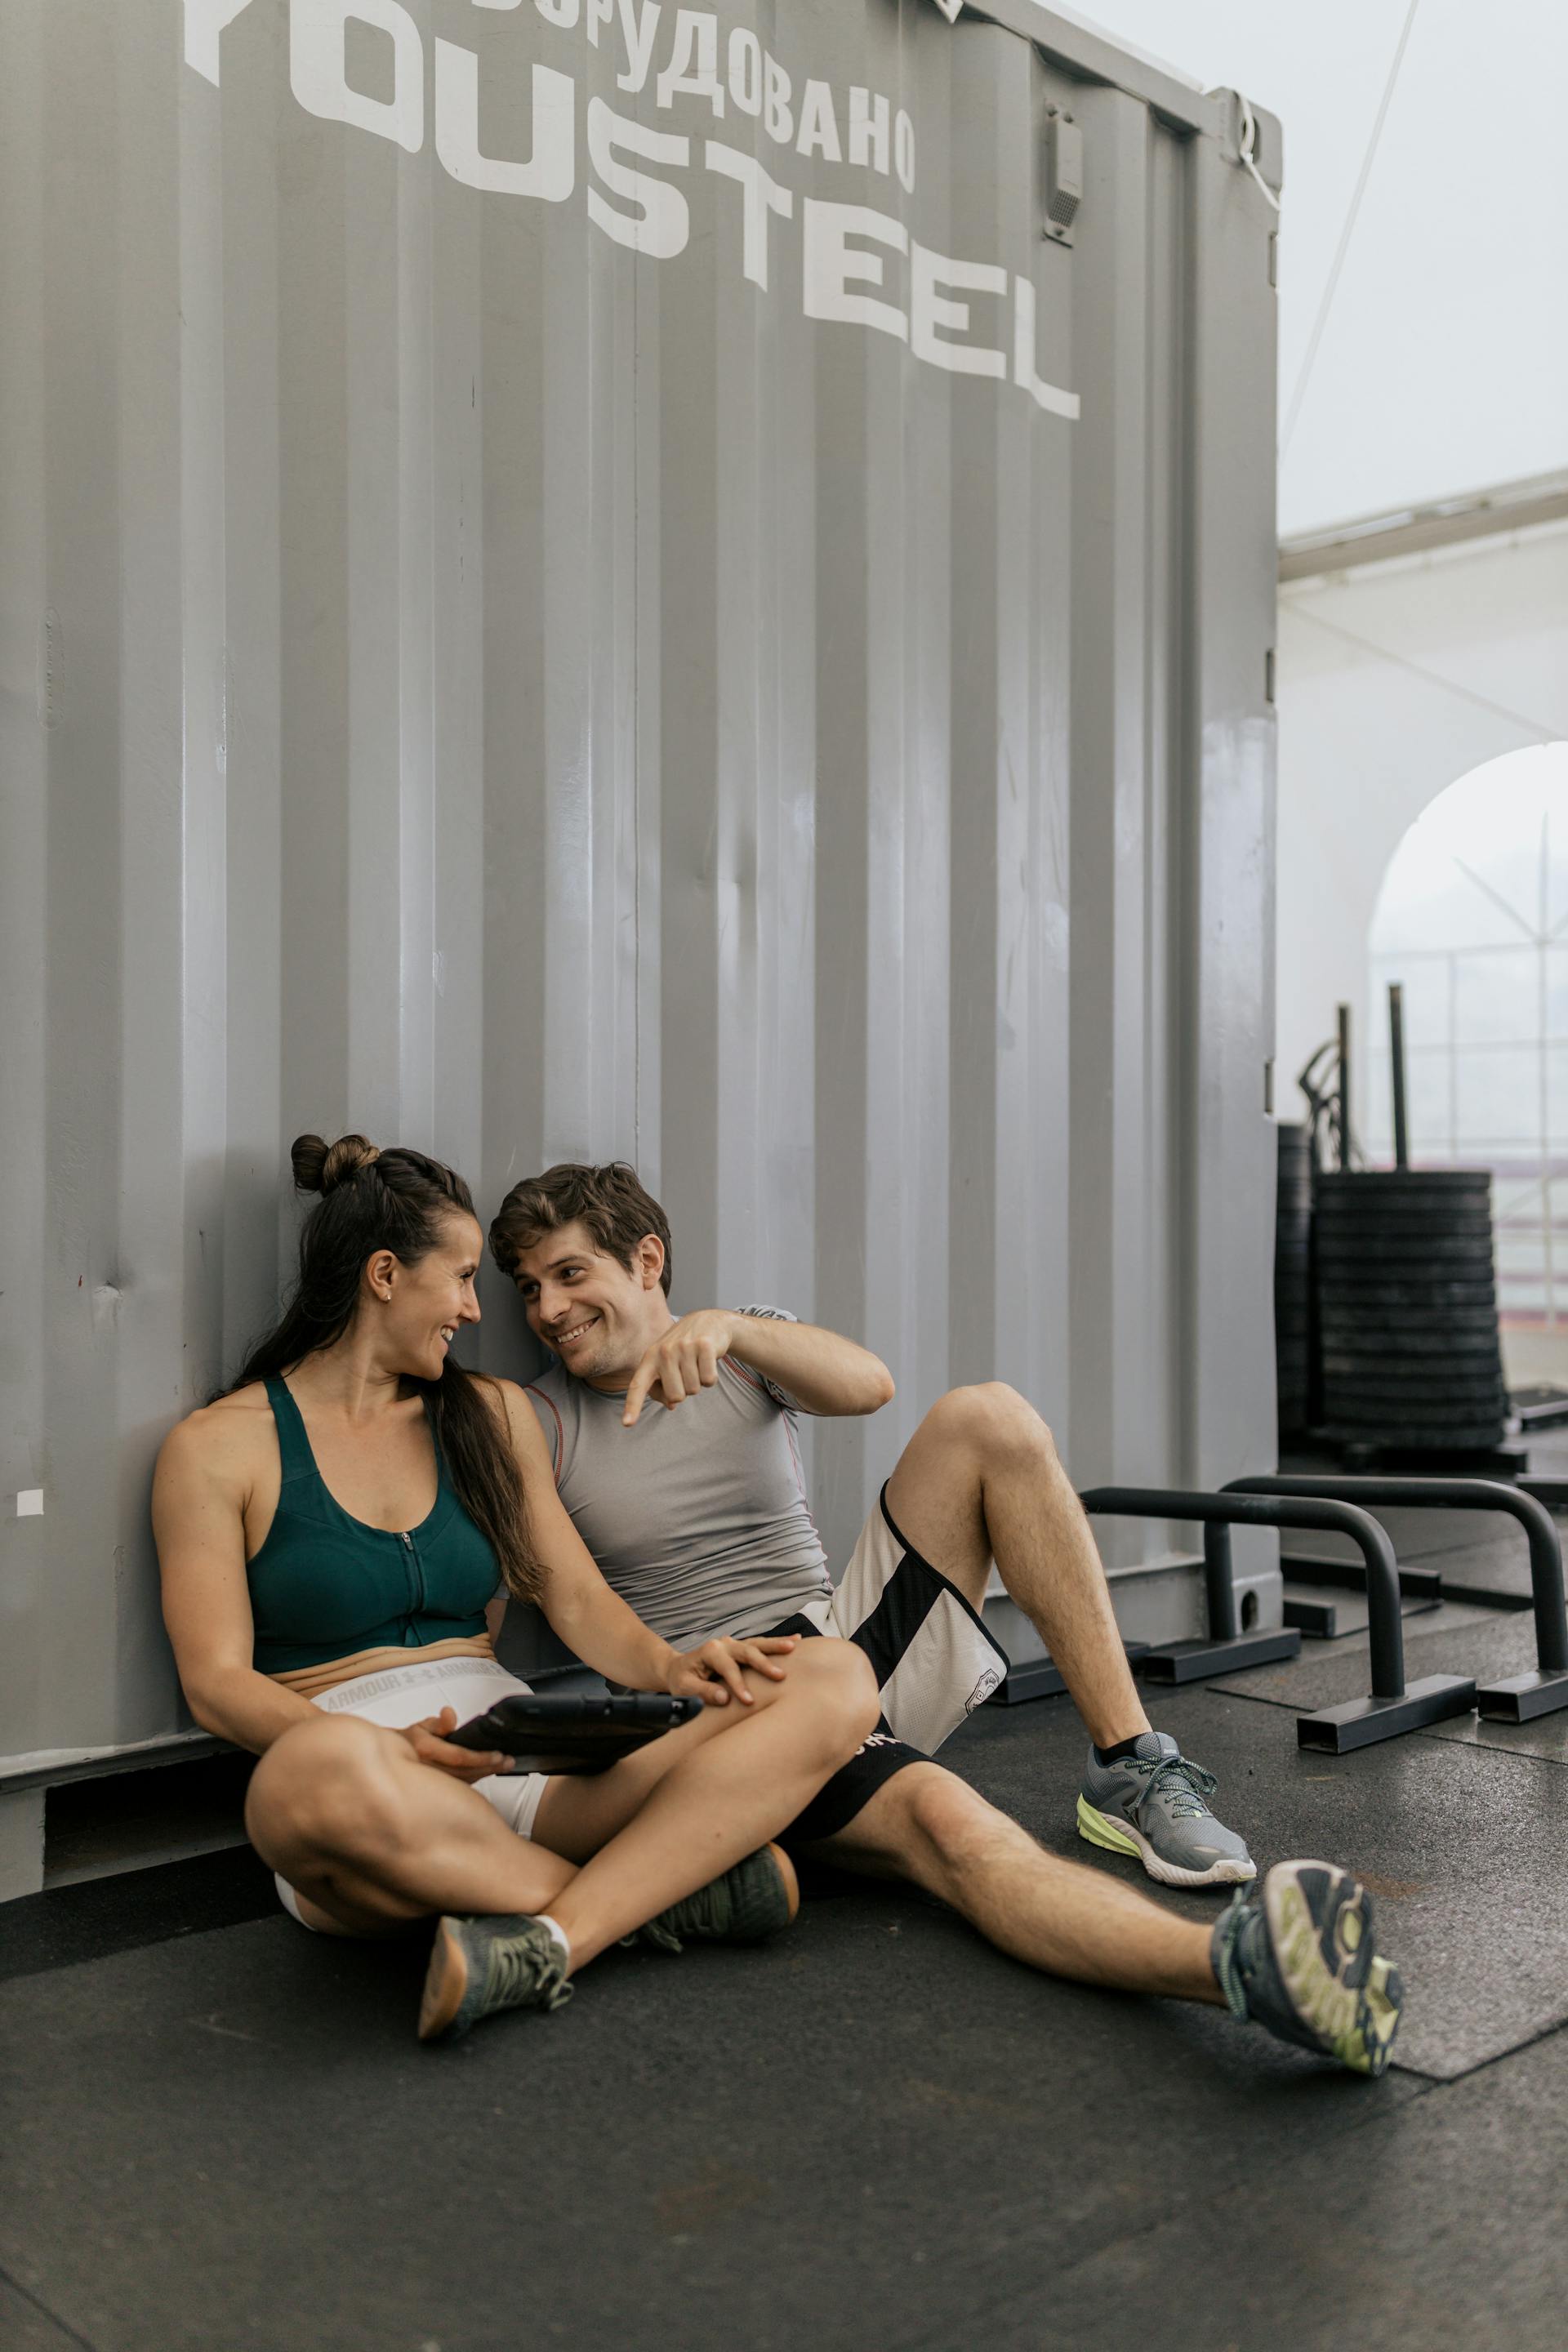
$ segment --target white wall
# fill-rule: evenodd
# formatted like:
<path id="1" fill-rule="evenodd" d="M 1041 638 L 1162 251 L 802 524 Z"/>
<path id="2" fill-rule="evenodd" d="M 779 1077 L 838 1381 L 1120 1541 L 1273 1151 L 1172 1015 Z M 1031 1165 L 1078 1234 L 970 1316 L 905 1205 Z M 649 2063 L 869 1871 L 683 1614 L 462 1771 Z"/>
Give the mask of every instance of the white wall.
<path id="1" fill-rule="evenodd" d="M 1076 11 L 1121 41 L 1137 43 L 1207 87 L 1238 88 L 1283 123 L 1285 178 L 1279 228 L 1280 529 L 1287 534 L 1561 467 L 1568 458 L 1568 206 L 1561 197 L 1561 95 L 1568 75 L 1568 11 L 1551 0 L 1517 0 L 1483 13 L 1468 0 L 1426 0 L 1415 14 L 1341 270 L 1333 269 L 1409 11 L 1408 0 L 1319 0 L 1289 7 L 1251 0 L 1075 0 Z"/>
<path id="2" fill-rule="evenodd" d="M 1482 762 L 1532 742 L 1568 739 L 1568 527 L 1553 524 L 1532 532 L 1290 585 L 1280 592 L 1278 664 L 1279 713 L 1277 1109 L 1288 1119 L 1301 1115 L 1294 1077 L 1314 1046 L 1332 1033 L 1337 1002 L 1352 1003 L 1360 1102 L 1366 1104 L 1367 930 L 1386 866 L 1406 828 L 1438 792 Z M 1374 1045 L 1383 1050 L 1382 1008 Z"/>

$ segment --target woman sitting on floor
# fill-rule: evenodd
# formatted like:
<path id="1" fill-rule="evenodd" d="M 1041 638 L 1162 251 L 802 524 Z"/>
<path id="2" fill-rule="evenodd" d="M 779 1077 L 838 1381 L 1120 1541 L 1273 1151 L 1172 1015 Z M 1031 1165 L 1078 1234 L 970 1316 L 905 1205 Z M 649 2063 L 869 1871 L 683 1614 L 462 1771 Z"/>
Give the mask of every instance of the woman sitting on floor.
<path id="1" fill-rule="evenodd" d="M 658 1638 L 606 1585 L 559 1503 L 540 1425 L 516 1384 L 469 1373 L 448 1354 L 458 1328 L 479 1320 L 474 1286 L 483 1239 L 462 1179 L 416 1150 L 377 1149 L 352 1134 L 332 1146 L 301 1136 L 291 1152 L 297 1185 L 321 1195 L 301 1234 L 300 1285 L 280 1323 L 253 1351 L 232 1389 L 175 1427 L 161 1452 L 153 1499 L 167 1624 L 189 1706 L 203 1727 L 258 1754 L 246 1824 L 293 1916 L 322 1932 L 376 1936 L 439 1916 L 418 2029 L 423 2039 L 450 2037 L 502 2006 L 558 2007 L 576 1969 L 645 1924 L 667 1948 L 676 1934 L 753 1941 L 794 1916 L 794 1873 L 771 1840 L 876 1726 L 879 1698 L 863 1654 L 840 1640 L 716 1640 L 683 1655 Z M 477 1755 L 440 1736 L 524 1685 L 498 1664 L 490 1643 L 507 1591 L 539 1602 L 557 1633 L 586 1663 L 619 1684 L 703 1698 L 702 1716 L 592 1778 L 508 1774 L 501 1755 Z"/>

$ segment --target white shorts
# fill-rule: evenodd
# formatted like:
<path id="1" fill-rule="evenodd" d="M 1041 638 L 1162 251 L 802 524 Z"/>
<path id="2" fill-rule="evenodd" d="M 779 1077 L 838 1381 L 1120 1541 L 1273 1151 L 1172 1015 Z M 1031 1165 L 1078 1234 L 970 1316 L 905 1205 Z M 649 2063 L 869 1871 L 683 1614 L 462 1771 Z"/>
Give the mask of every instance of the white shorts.
<path id="1" fill-rule="evenodd" d="M 870 1657 L 880 1690 L 884 1722 L 897 1739 L 930 1756 L 996 1688 L 1008 1670 L 1008 1657 L 974 1609 L 952 1582 L 906 1542 L 888 1511 L 885 1488 L 865 1528 L 826 1613 L 825 1631 L 856 1642 Z"/>
<path id="2" fill-rule="evenodd" d="M 504 1669 L 493 1659 L 475 1655 L 452 1657 L 394 1666 L 334 1685 L 315 1697 L 310 1703 L 328 1714 L 353 1716 L 395 1730 L 453 1707 L 459 1724 L 487 1711 L 499 1699 L 510 1694 L 526 1694 L 531 1687 Z M 492 1774 L 471 1784 L 520 1837 L 530 1838 L 547 1776 L 537 1773 Z M 276 1873 L 275 1879 L 283 1906 L 304 1926 L 295 1888 Z"/>

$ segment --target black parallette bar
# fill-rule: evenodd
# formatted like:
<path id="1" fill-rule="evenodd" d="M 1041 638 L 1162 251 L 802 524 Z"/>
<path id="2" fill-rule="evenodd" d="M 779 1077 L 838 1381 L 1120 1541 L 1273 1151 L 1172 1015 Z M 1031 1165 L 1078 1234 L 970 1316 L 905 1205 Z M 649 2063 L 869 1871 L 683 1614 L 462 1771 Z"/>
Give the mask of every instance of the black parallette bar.
<path id="1" fill-rule="evenodd" d="M 1373 1664 L 1380 1696 L 1399 1696 L 1405 1685 L 1397 1567 L 1386 1533 L 1367 1513 L 1348 1505 L 1293 1496 L 1250 1496 L 1229 1489 L 1218 1492 L 1108 1486 L 1084 1491 L 1079 1498 L 1090 1515 L 1139 1517 L 1211 1525 L 1309 1528 L 1349 1536 L 1363 1551 L 1370 1594 L 1383 1586 L 1391 1607 L 1393 1638 Z M 1223 1549 L 1205 1538 L 1205 1581 L 1211 1602 L 1220 1601 L 1219 1623 L 1211 1622 L 1210 1638 L 1224 1638 L 1236 1625 L 1233 1585 L 1222 1596 L 1215 1591 L 1220 1562 L 1229 1563 L 1228 1537 Z"/>
<path id="2" fill-rule="evenodd" d="M 1560 1537 L 1543 1496 L 1518 1486 L 1479 1478 L 1290 1475 L 1239 1479 L 1226 1492 L 1332 1497 L 1354 1505 L 1426 1508 L 1464 1508 L 1509 1516 L 1523 1526 L 1528 1538 L 1538 1666 L 1536 1675 L 1480 1686 L 1476 1704 L 1487 1719 L 1523 1720 L 1517 1711 L 1527 1683 L 1531 1717 L 1568 1707 L 1568 1631 Z M 1548 1486 L 1556 1482 L 1538 1481 L 1530 1486 Z"/>
<path id="3" fill-rule="evenodd" d="M 1298 1717 L 1298 1744 L 1341 1752 L 1391 1738 L 1431 1721 L 1470 1711 L 1477 1700 L 1474 1680 L 1447 1676 L 1427 1677 L 1406 1694 L 1404 1676 L 1403 1626 L 1397 1563 L 1387 1533 L 1366 1511 L 1349 1503 L 1288 1491 L 1283 1493 L 1238 1491 L 1247 1481 L 1216 1493 L 1110 1486 L 1086 1490 L 1079 1499 L 1090 1514 L 1142 1517 L 1194 1523 L 1311 1528 L 1349 1536 L 1359 1545 L 1365 1567 L 1373 1688 L 1369 1699 Z M 1157 1649 L 1139 1663 L 1141 1674 L 1151 1675 Z M 1212 1570 L 1215 1554 L 1205 1549 L 1205 1566 Z M 1299 1652 L 1300 1633 L 1291 1637 Z"/>
<path id="4" fill-rule="evenodd" d="M 1405 1689 L 1402 1617 L 1397 1564 L 1387 1533 L 1366 1511 L 1343 1501 L 1302 1496 L 1288 1486 L 1277 1495 L 1262 1481 L 1264 1492 L 1248 1491 L 1249 1482 L 1236 1482 L 1215 1496 L 1178 1497 L 1179 1502 L 1203 1502 L 1204 1513 L 1177 1507 L 1175 1499 L 1161 1515 L 1173 1518 L 1228 1518 L 1232 1524 L 1302 1527 L 1342 1533 L 1354 1539 L 1363 1554 L 1369 1606 L 1373 1696 L 1399 1697 Z M 1130 1494 L 1138 1490 L 1097 1490 Z"/>

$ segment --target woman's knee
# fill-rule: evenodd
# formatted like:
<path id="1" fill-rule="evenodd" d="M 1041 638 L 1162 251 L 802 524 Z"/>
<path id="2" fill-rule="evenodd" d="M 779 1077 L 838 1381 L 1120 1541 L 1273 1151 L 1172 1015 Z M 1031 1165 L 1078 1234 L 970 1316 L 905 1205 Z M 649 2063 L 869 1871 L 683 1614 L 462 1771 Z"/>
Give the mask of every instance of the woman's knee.
<path id="1" fill-rule="evenodd" d="M 791 1663 L 791 1676 L 798 1676 L 834 1745 L 847 1756 L 853 1753 L 875 1728 L 880 1715 L 880 1696 L 873 1669 L 864 1651 L 856 1643 L 834 1636 L 803 1643 Z"/>
<path id="2" fill-rule="evenodd" d="M 302 1724 L 286 1733 L 263 1755 L 252 1777 L 246 1807 L 247 1830 L 258 1852 L 279 1868 L 279 1854 L 307 1852 L 357 1854 L 380 1848 L 396 1835 L 400 1810 L 393 1766 L 396 1758 L 387 1743 L 396 1736 L 358 1719 L 321 1717 L 320 1722 Z"/>

